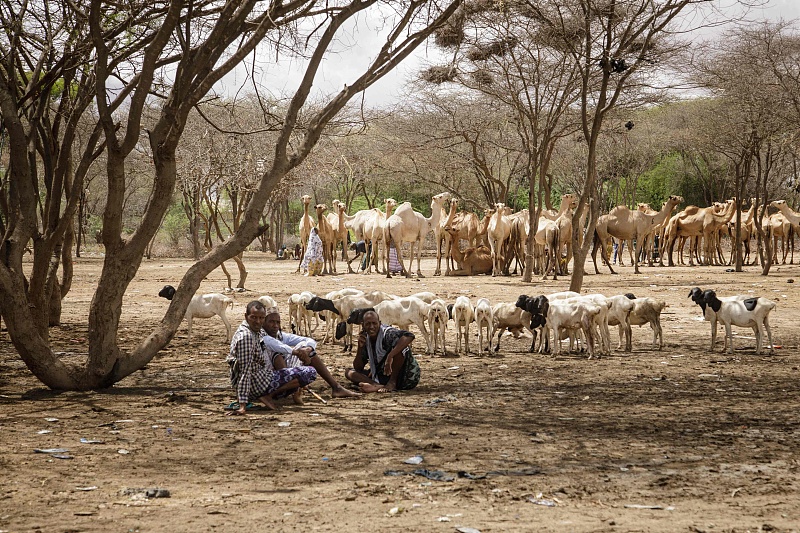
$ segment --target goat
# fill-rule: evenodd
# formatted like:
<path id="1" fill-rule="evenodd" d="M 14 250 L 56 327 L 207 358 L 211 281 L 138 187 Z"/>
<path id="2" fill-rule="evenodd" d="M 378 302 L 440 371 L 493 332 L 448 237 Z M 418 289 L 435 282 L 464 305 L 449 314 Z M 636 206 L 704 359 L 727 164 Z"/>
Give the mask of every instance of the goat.
<path id="1" fill-rule="evenodd" d="M 493 309 L 488 299 L 484 298 L 479 298 L 474 309 L 474 315 L 476 324 L 478 328 L 479 353 L 484 351 L 484 338 L 483 333 L 485 327 L 486 333 L 486 346 L 485 351 L 491 352 L 491 342 L 494 333 L 493 329 L 494 325 Z"/>
<path id="2" fill-rule="evenodd" d="M 340 317 L 339 320 L 347 320 L 343 317 L 349 317 L 354 309 L 372 307 L 384 300 L 389 300 L 395 297 L 380 291 L 372 291 L 372 292 L 356 295 L 344 296 L 335 300 L 320 298 L 313 299 L 305 306 L 308 310 L 317 312 L 327 310 L 334 312 Z M 344 351 L 352 351 L 353 346 L 352 331 L 352 324 L 345 324 L 346 330 L 344 347 Z M 337 333 L 340 326 L 336 325 Z"/>
<path id="3" fill-rule="evenodd" d="M 270 296 L 266 295 L 263 295 L 256 299 L 267 309 L 271 307 L 278 307 L 276 300 Z"/>
<path id="4" fill-rule="evenodd" d="M 430 338 L 425 323 L 428 313 L 429 304 L 414 296 L 410 296 L 388 300 L 384 300 L 376 304 L 374 308 L 380 317 L 381 323 L 396 326 L 406 330 L 413 324 L 419 327 L 430 353 Z"/>
<path id="5" fill-rule="evenodd" d="M 774 301 L 759 297 L 730 297 L 722 299 L 717 298 L 715 291 L 709 289 L 702 292 L 702 304 L 698 295 L 700 288 L 693 288 L 690 297 L 703 308 L 703 303 L 705 304 L 704 313 L 712 312 L 716 317 L 720 321 L 725 325 L 726 335 L 723 348 L 723 352 L 727 350 L 733 354 L 732 325 L 752 328 L 756 338 L 756 354 L 760 355 L 762 351 L 763 341 L 762 323 L 766 330 L 769 342 L 769 353 L 774 353 L 771 332 L 768 319 L 768 315 L 777 305 Z M 714 324 L 712 328 L 712 352 L 715 339 L 716 328 Z"/>
<path id="6" fill-rule="evenodd" d="M 225 295 L 218 293 L 211 293 L 202 295 L 194 295 L 191 299 L 184 316 L 188 323 L 188 333 L 187 342 L 191 342 L 191 334 L 193 318 L 210 318 L 216 315 L 221 318 L 226 328 L 226 341 L 229 341 L 231 337 L 231 326 L 226 315 L 226 310 L 233 305 L 233 300 Z M 165 285 L 157 295 L 171 301 L 176 291 L 171 285 Z"/>
<path id="7" fill-rule="evenodd" d="M 664 301 L 648 297 L 644 298 L 636 298 L 631 292 L 624 295 L 633 302 L 634 306 L 633 310 L 629 314 L 630 325 L 636 325 L 640 326 L 649 323 L 653 333 L 653 348 L 654 350 L 658 341 L 658 350 L 661 350 L 663 346 L 663 331 L 660 322 L 660 315 L 663 309 L 666 305 Z M 623 331 L 622 326 L 619 327 L 620 344 L 621 346 Z"/>
<path id="8" fill-rule="evenodd" d="M 536 330 L 544 328 L 549 307 L 549 301 L 548 297 L 541 295 L 534 297 L 530 297 L 526 295 L 520 295 L 515 304 L 516 307 L 528 313 L 530 317 L 530 322 L 529 329 L 533 335 L 533 339 L 529 350 L 532 354 L 535 349 L 537 335 Z M 545 344 L 544 349 L 546 349 L 550 338 L 543 335 L 542 340 Z"/>
<path id="9" fill-rule="evenodd" d="M 612 326 L 616 325 L 619 326 L 619 343 L 617 349 L 621 349 L 623 332 L 626 338 L 625 352 L 632 352 L 632 332 L 631 328 L 630 315 L 635 306 L 634 302 L 625 295 L 617 295 L 607 298 L 612 304 L 609 310 L 607 325 Z"/>
<path id="10" fill-rule="evenodd" d="M 473 308 L 468 297 L 462 295 L 457 298 L 454 304 L 452 313 L 456 328 L 456 353 L 461 352 L 462 340 L 463 335 L 464 349 L 464 354 L 469 354 L 469 325 L 474 319 L 474 313 Z"/>
<path id="11" fill-rule="evenodd" d="M 716 342 L 717 328 L 717 313 L 706 303 L 706 292 L 714 292 L 710 290 L 704 291 L 698 287 L 694 287 L 689 291 L 689 296 L 694 302 L 700 306 L 706 321 L 710 322 L 712 339 L 711 342 L 711 351 L 713 351 Z M 735 295 L 737 296 L 725 297 L 718 299 L 723 302 L 725 301 L 742 300 L 749 298 L 749 297 L 742 295 Z"/>
<path id="12" fill-rule="evenodd" d="M 530 331 L 531 314 L 519 307 L 514 303 L 497 303 L 493 308 L 494 329 L 497 333 L 497 342 L 494 348 L 494 352 L 498 352 L 500 348 L 500 338 L 505 331 L 511 332 L 515 338 L 519 338 L 524 328 Z"/>
<path id="13" fill-rule="evenodd" d="M 595 355 L 593 327 L 597 315 L 601 313 L 601 306 L 586 300 L 563 302 L 558 300 L 550 303 L 547 315 L 547 321 L 546 326 L 554 331 L 554 342 L 553 355 L 559 355 L 561 334 L 563 329 L 580 329 L 586 338 L 589 351 L 589 360 Z M 548 332 L 544 334 L 549 336 Z"/>
<path id="14" fill-rule="evenodd" d="M 430 304 L 427 315 L 428 325 L 430 329 L 430 340 L 428 350 L 429 353 L 435 354 L 438 349 L 438 345 L 441 340 L 442 353 L 446 355 L 446 350 L 445 343 L 447 324 L 449 319 L 447 307 L 443 299 L 434 299 Z"/>
<path id="15" fill-rule="evenodd" d="M 331 340 L 339 340 L 335 336 L 335 332 L 340 322 L 340 315 L 336 311 L 329 309 L 315 312 L 326 322 L 325 333 L 321 342 L 326 343 L 330 335 Z M 346 296 L 358 296 L 364 294 L 362 290 L 351 288 L 346 288 L 330 292 L 325 295 L 325 299 L 333 301 Z M 305 307 L 310 310 L 310 301 Z"/>

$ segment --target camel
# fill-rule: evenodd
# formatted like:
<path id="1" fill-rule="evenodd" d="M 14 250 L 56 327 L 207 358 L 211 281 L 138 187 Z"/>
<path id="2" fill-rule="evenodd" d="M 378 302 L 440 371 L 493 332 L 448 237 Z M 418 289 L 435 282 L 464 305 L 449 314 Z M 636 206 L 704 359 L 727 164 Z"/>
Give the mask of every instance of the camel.
<path id="1" fill-rule="evenodd" d="M 385 234 L 383 232 L 387 218 L 392 215 L 392 211 L 396 207 L 397 203 L 393 198 L 386 198 L 384 201 L 385 212 L 377 208 L 370 209 L 371 215 L 364 218 L 364 222 L 362 230 L 362 237 L 366 242 L 369 250 L 371 246 L 371 256 L 368 261 L 368 268 L 363 273 L 371 275 L 373 263 L 378 270 L 379 244 Z"/>
<path id="2" fill-rule="evenodd" d="M 296 273 L 300 273 L 300 265 L 304 257 L 308 241 L 312 228 L 316 226 L 309 214 L 309 208 L 311 200 L 311 196 L 307 195 L 303 195 L 301 199 L 303 203 L 304 213 L 299 223 L 299 231 L 301 250 L 298 266 Z"/>
<path id="3" fill-rule="evenodd" d="M 707 252 L 706 261 L 710 260 L 710 249 L 711 233 L 717 230 L 720 224 L 726 224 L 731 219 L 736 208 L 735 202 L 729 200 L 725 209 L 717 213 L 714 206 L 703 208 L 690 206 L 677 214 L 671 219 L 668 228 L 666 248 L 667 248 L 669 266 L 674 266 L 672 255 L 675 241 L 680 237 L 691 238 L 704 236 L 704 246 Z M 697 244 L 690 247 L 689 265 L 693 267 Z"/>
<path id="4" fill-rule="evenodd" d="M 789 219 L 781 212 L 763 217 L 762 226 L 765 233 L 771 236 L 773 244 L 772 252 L 774 265 L 778 263 L 778 239 L 781 239 L 782 249 L 782 264 L 786 264 L 786 258 L 791 248 L 791 256 L 790 263 L 793 263 L 794 239 L 793 232 L 794 234 L 793 225 Z"/>
<path id="5" fill-rule="evenodd" d="M 618 206 L 612 209 L 609 214 L 598 217 L 593 246 L 592 255 L 596 273 L 600 274 L 596 264 L 596 254 L 598 246 L 600 246 L 602 260 L 606 263 L 612 274 L 615 273 L 607 257 L 606 244 L 610 236 L 623 240 L 636 240 L 636 250 L 634 256 L 634 263 L 635 273 L 640 273 L 639 266 L 639 259 L 642 247 L 646 238 L 654 229 L 657 225 L 662 223 L 669 215 L 675 206 L 683 202 L 683 197 L 671 195 L 657 215 L 649 215 L 637 210 L 632 210 L 625 206 Z M 648 265 L 653 266 L 651 257 Z"/>
<path id="6" fill-rule="evenodd" d="M 750 247 L 750 241 L 753 233 L 754 223 L 755 206 L 756 202 L 755 198 L 751 198 L 751 206 L 749 210 L 741 213 L 741 223 L 739 236 L 738 240 L 743 244 L 745 249 L 743 259 L 744 264 L 748 264 L 751 252 Z M 731 241 L 731 249 L 730 258 L 728 262 L 729 265 L 734 263 L 736 250 L 735 221 L 731 220 L 728 224 L 727 231 L 729 237 Z"/>
<path id="7" fill-rule="evenodd" d="M 397 207 L 394 214 L 387 218 L 384 228 L 384 249 L 385 255 L 384 260 L 387 278 L 392 278 L 389 268 L 389 250 L 392 244 L 395 246 L 398 260 L 406 277 L 410 277 L 410 272 L 414 257 L 414 251 L 416 245 L 417 273 L 418 278 L 424 277 L 421 272 L 421 250 L 427 234 L 440 223 L 440 217 L 443 212 L 442 205 L 450 197 L 450 193 L 444 192 L 432 197 L 431 206 L 432 217 L 428 218 L 414 210 L 409 202 L 405 202 Z M 409 269 L 405 269 L 401 248 L 403 242 L 411 242 Z"/>
<path id="8" fill-rule="evenodd" d="M 791 228 L 784 228 L 784 233 L 787 237 L 789 241 L 789 245 L 792 254 L 790 264 L 793 264 L 794 240 L 793 232 L 800 231 L 800 213 L 793 211 L 788 205 L 785 200 L 777 200 L 770 203 L 770 206 L 774 207 L 780 210 L 780 214 L 784 217 L 785 220 L 791 224 Z M 786 249 L 784 249 L 784 265 L 785 263 Z"/>
<path id="9" fill-rule="evenodd" d="M 496 210 L 488 208 L 484 210 L 484 217 L 480 220 L 478 229 L 477 238 L 479 243 L 485 246 L 489 247 L 488 232 L 488 225 L 491 218 L 495 211 Z"/>
<path id="10" fill-rule="evenodd" d="M 721 217 L 716 210 L 712 216 L 708 216 L 704 221 L 703 229 L 704 245 L 704 264 L 711 265 L 721 263 L 721 248 L 719 245 L 719 237 L 721 229 L 726 228 L 728 223 L 733 217 L 738 207 L 735 200 L 728 200 L 727 207 L 718 206 L 721 211 Z"/>
<path id="11" fill-rule="evenodd" d="M 574 211 L 578 205 L 578 199 L 574 194 L 569 193 L 562 195 L 560 209 L 557 211 L 550 209 L 543 209 L 540 216 L 553 221 L 563 214 L 568 209 L 572 209 Z"/>
<path id="12" fill-rule="evenodd" d="M 458 270 L 454 269 L 449 271 L 448 276 L 467 276 L 491 273 L 493 266 L 491 255 L 491 250 L 485 246 L 469 247 L 462 252 L 457 239 L 458 229 L 449 226 L 444 229 L 450 234 L 453 245 L 450 249 L 451 256 L 454 261 L 462 267 Z"/>
<path id="13" fill-rule="evenodd" d="M 518 267 L 524 271 L 524 266 L 526 251 L 526 243 L 530 228 L 529 217 L 529 209 L 524 209 L 512 214 L 507 218 L 511 225 L 509 236 L 504 247 L 503 253 L 505 260 L 503 273 L 509 273 L 511 261 L 514 261 L 515 266 L 513 274 L 516 275 Z"/>
<path id="14" fill-rule="evenodd" d="M 450 207 L 450 214 L 448 215 L 445 211 L 443 206 L 436 207 L 442 211 L 439 214 L 439 223 L 432 228 L 434 233 L 434 240 L 436 247 L 436 251 L 437 263 L 435 271 L 433 275 L 437 276 L 441 275 L 441 260 L 443 255 L 441 246 L 446 245 L 448 235 L 445 229 L 445 225 L 452 222 L 451 217 L 455 214 L 456 206 L 452 201 Z M 449 265 L 447 255 L 445 255 L 445 259 L 446 265 Z"/>
<path id="15" fill-rule="evenodd" d="M 445 275 L 449 275 L 450 271 L 456 268 L 451 251 L 453 244 L 457 246 L 461 239 L 467 240 L 470 247 L 478 247 L 478 236 L 480 228 L 480 222 L 475 214 L 471 212 L 456 212 L 458 202 L 457 199 L 451 199 L 451 209 L 448 218 L 442 226 L 445 230 L 445 246 L 446 252 L 445 256 L 446 268 Z M 452 233 L 447 230 L 448 227 L 454 229 L 456 233 Z"/>
<path id="16" fill-rule="evenodd" d="M 504 264 L 502 254 L 504 244 L 510 234 L 511 228 L 511 224 L 508 219 L 510 208 L 507 208 L 504 203 L 496 203 L 494 212 L 489 220 L 487 227 L 487 231 L 493 264 L 492 276 L 501 275 Z"/>
<path id="17" fill-rule="evenodd" d="M 318 204 L 314 206 L 317 215 L 318 225 L 318 233 L 322 242 L 324 267 L 322 274 L 331 274 L 336 272 L 335 267 L 336 230 L 332 226 L 324 214 L 327 209 L 326 204 Z"/>
<path id="18" fill-rule="evenodd" d="M 344 205 L 338 200 L 336 199 L 332 201 L 332 211 L 325 216 L 333 230 L 334 228 L 335 238 L 333 248 L 333 262 L 334 272 L 336 272 L 336 247 L 341 242 L 342 248 L 342 260 L 347 261 L 347 230 L 344 224 L 344 220 L 341 216 L 341 214 L 345 209 Z"/>

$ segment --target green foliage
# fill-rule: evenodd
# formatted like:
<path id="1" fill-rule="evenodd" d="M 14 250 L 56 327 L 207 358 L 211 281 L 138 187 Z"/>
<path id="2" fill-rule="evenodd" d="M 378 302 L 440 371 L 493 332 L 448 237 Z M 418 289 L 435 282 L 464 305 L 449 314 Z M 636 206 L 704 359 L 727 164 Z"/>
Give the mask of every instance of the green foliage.
<path id="1" fill-rule="evenodd" d="M 176 247 L 183 243 L 189 231 L 189 222 L 180 204 L 174 201 L 167 213 L 162 224 L 160 231 L 171 245 Z"/>

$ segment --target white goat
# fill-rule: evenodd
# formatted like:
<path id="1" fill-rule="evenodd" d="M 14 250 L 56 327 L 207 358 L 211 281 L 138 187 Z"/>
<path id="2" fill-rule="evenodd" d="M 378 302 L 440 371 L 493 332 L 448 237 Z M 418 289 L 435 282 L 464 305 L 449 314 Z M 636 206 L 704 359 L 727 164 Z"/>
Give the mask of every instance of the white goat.
<path id="1" fill-rule="evenodd" d="M 210 294 L 198 295 L 193 296 L 188 306 L 184 317 L 188 323 L 188 337 L 187 342 L 191 342 L 192 323 L 194 318 L 210 318 L 216 315 L 221 318 L 226 328 L 226 341 L 230 341 L 231 335 L 231 326 L 227 318 L 226 313 L 227 309 L 233 307 L 233 300 L 227 296 L 219 293 L 208 293 Z"/>
<path id="2" fill-rule="evenodd" d="M 305 292 L 292 294 L 288 299 L 288 303 L 290 319 L 296 326 L 298 335 L 311 336 L 311 319 L 315 312 L 309 311 L 305 308 L 305 304 L 309 302 L 315 295 L 307 291 L 303 291 Z M 318 326 L 318 318 L 317 323 Z"/>
<path id="3" fill-rule="evenodd" d="M 534 343 L 537 336 L 531 330 L 530 326 L 531 320 L 531 314 L 515 305 L 515 303 L 499 303 L 493 306 L 493 327 L 497 334 L 497 342 L 494 348 L 495 352 L 499 351 L 500 345 L 500 338 L 505 331 L 511 332 L 515 338 L 519 338 L 524 330 L 531 332 L 534 336 Z M 533 345 L 530 350 L 533 351 Z"/>
<path id="4" fill-rule="evenodd" d="M 494 332 L 494 322 L 493 309 L 488 299 L 484 298 L 479 298 L 475 305 L 474 314 L 476 324 L 478 328 L 478 332 L 479 352 L 487 351 L 491 352 L 491 342 Z M 484 351 L 484 327 L 486 331 L 486 346 Z"/>
<path id="5" fill-rule="evenodd" d="M 643 298 L 637 298 L 632 300 L 634 307 L 629 316 L 631 326 L 636 325 L 641 326 L 648 323 L 653 331 L 653 341 L 652 346 L 654 350 L 657 344 L 659 351 L 663 346 L 663 331 L 660 322 L 660 314 L 666 305 L 664 301 L 648 297 Z M 622 342 L 623 328 L 621 324 L 619 330 L 620 346 Z"/>
<path id="6" fill-rule="evenodd" d="M 577 297 L 569 298 L 562 300 L 555 300 L 558 302 L 576 302 L 585 301 L 590 302 L 600 307 L 600 311 L 597 315 L 593 317 L 593 325 L 598 328 L 600 332 L 600 353 L 606 355 L 610 353 L 610 342 L 609 321 L 608 316 L 613 302 L 601 294 L 585 294 Z"/>
<path id="7" fill-rule="evenodd" d="M 587 300 L 567 302 L 557 300 L 550 303 L 547 318 L 547 328 L 553 330 L 554 334 L 553 355 L 560 355 L 560 339 L 563 329 L 580 329 L 586 338 L 589 351 L 589 360 L 593 357 L 595 352 L 594 345 L 593 324 L 597 315 L 601 313 L 601 307 Z"/>
<path id="8" fill-rule="evenodd" d="M 263 295 L 256 299 L 267 309 L 271 307 L 278 307 L 277 303 L 275 299 L 268 295 Z"/>
<path id="9" fill-rule="evenodd" d="M 469 325 L 474 319 L 474 315 L 473 308 L 468 297 L 462 295 L 457 298 L 454 304 L 452 312 L 453 317 L 456 327 L 456 353 L 461 352 L 462 340 L 462 336 L 464 340 L 464 354 L 469 354 Z M 462 328 L 464 327 L 462 335 Z"/>
<path id="10" fill-rule="evenodd" d="M 619 326 L 619 343 L 616 350 L 622 349 L 622 335 L 625 334 L 625 351 L 629 353 L 632 349 L 631 342 L 631 313 L 635 305 L 632 300 L 623 294 L 607 298 L 611 303 L 611 307 L 608 311 L 608 326 Z"/>
<path id="11" fill-rule="evenodd" d="M 227 309 L 233 307 L 233 300 L 224 294 L 216 293 L 210 293 L 202 295 L 194 295 L 190 301 L 184 316 L 188 323 L 188 333 L 187 342 L 191 342 L 191 331 L 194 318 L 210 318 L 216 315 L 221 318 L 226 328 L 226 341 L 229 341 L 231 337 L 231 326 L 227 318 L 226 313 Z M 163 297 L 171 301 L 176 291 L 173 286 L 167 285 L 159 291 L 159 296 Z"/>
<path id="12" fill-rule="evenodd" d="M 419 298 L 412 296 L 380 301 L 374 307 L 380 318 L 381 323 L 396 326 L 401 328 L 407 330 L 412 323 L 420 329 L 426 344 L 429 348 L 431 343 L 425 323 L 430 305 Z"/>
<path id="13" fill-rule="evenodd" d="M 439 342 L 441 342 L 442 349 L 442 353 L 446 355 L 446 351 L 445 342 L 447 325 L 449 318 L 445 300 L 440 299 L 434 299 L 429 306 L 427 318 L 430 331 L 430 336 L 431 342 L 429 342 L 428 353 L 435 354 L 438 349 Z"/>

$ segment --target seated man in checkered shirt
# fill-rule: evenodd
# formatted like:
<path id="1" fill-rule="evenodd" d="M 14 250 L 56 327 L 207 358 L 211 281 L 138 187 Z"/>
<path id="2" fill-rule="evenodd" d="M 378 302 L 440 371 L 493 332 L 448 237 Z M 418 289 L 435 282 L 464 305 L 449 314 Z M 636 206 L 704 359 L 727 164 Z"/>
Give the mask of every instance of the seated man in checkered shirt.
<path id="1" fill-rule="evenodd" d="M 316 379 L 318 373 L 313 367 L 300 365 L 293 367 L 276 369 L 268 358 L 272 353 L 266 349 L 266 344 L 263 339 L 267 335 L 263 328 L 267 313 L 266 307 L 258 301 L 252 301 L 247 305 L 245 319 L 232 338 L 230 352 L 226 359 L 230 367 L 231 383 L 237 394 L 239 409 L 229 413 L 243 416 L 246 412 L 247 402 L 259 400 L 268 408 L 273 410 L 278 407 L 273 403 L 275 399 L 293 394 L 296 402 L 300 401 L 301 389 Z M 298 346 L 294 351 L 298 354 L 303 353 L 310 353 L 310 348 Z"/>

